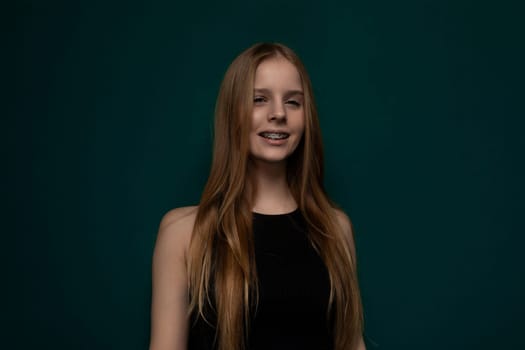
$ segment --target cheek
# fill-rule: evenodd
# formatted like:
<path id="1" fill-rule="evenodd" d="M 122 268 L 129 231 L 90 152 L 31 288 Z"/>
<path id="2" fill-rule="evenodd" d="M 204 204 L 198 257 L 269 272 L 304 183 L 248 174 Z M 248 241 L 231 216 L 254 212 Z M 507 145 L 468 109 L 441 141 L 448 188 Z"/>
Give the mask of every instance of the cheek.
<path id="1" fill-rule="evenodd" d="M 294 141 L 295 147 L 301 142 L 301 141 L 304 137 L 305 131 L 305 125 L 304 120 L 299 120 L 294 126 L 295 132 L 296 130 L 297 136 L 295 142 Z"/>
<path id="2" fill-rule="evenodd" d="M 306 120 L 304 114 L 305 113 L 301 113 L 296 120 L 296 126 L 295 126 L 297 130 L 301 135 L 304 134 Z"/>
<path id="3" fill-rule="evenodd" d="M 260 121 L 264 119 L 264 112 L 259 109 L 257 109 L 252 112 L 252 116 L 251 121 L 252 128 L 255 128 L 262 122 Z"/>

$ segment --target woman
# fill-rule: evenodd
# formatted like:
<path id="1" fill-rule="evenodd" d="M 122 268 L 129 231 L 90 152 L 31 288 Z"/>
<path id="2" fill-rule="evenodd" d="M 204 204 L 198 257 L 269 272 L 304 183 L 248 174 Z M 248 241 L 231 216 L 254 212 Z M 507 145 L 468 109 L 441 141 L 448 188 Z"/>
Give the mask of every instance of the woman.
<path id="1" fill-rule="evenodd" d="M 323 161 L 320 129 L 310 81 L 304 66 L 293 51 L 281 44 L 260 43 L 251 47 L 239 55 L 228 68 L 220 88 L 215 113 L 214 153 L 210 175 L 198 207 L 181 207 L 168 212 L 161 222 L 153 259 L 152 325 L 150 349 L 217 349 L 221 350 L 252 349 L 365 349 L 362 337 L 362 311 L 356 269 L 355 251 L 351 224 L 347 216 L 330 201 L 323 189 Z"/>

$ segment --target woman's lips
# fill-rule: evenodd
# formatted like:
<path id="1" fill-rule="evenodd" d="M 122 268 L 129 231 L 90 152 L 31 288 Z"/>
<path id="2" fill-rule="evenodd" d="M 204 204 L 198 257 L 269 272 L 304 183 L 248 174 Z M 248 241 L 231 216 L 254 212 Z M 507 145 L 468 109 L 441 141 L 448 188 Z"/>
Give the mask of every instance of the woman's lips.
<path id="1" fill-rule="evenodd" d="M 285 132 L 269 131 L 267 132 L 263 132 L 259 133 L 259 136 L 269 140 L 281 140 L 286 139 L 290 136 L 289 134 Z"/>
<path id="2" fill-rule="evenodd" d="M 282 138 L 272 138 L 276 136 L 275 135 L 271 135 L 264 133 L 260 133 L 259 135 L 264 141 L 266 143 L 273 146 L 279 146 L 285 144 L 288 140 L 289 134 L 285 134 L 278 136 Z M 275 133 L 271 133 L 269 134 L 273 134 Z"/>

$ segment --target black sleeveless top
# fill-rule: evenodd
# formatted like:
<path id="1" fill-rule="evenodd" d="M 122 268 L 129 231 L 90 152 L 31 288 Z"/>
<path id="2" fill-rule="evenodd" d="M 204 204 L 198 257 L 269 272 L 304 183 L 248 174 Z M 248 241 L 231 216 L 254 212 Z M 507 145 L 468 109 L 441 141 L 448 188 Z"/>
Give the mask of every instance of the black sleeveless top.
<path id="1" fill-rule="evenodd" d="M 330 289 L 328 273 L 323 262 L 308 240 L 305 220 L 298 209 L 288 214 L 272 215 L 253 213 L 253 227 L 256 263 L 259 282 L 259 301 L 256 313 L 252 314 L 248 342 L 250 350 L 269 349 L 275 350 L 312 349 L 320 350 L 333 349 L 332 322 L 327 321 L 327 309 Z M 190 324 L 188 350 L 205 350 L 218 349 L 214 343 L 215 328 L 193 314 Z"/>

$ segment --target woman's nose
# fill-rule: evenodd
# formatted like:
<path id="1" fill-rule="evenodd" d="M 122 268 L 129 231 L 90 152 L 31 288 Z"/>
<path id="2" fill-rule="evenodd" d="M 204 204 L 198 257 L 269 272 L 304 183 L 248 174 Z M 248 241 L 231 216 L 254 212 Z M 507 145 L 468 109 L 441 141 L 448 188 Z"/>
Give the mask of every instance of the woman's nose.
<path id="1" fill-rule="evenodd" d="M 286 112 L 284 106 L 283 106 L 279 104 L 277 105 L 275 105 L 273 109 L 269 115 L 269 120 L 272 120 L 281 121 L 286 119 Z"/>

